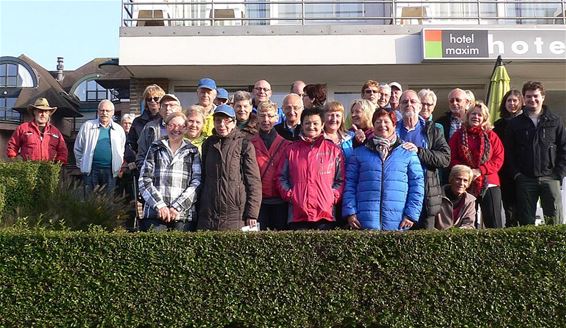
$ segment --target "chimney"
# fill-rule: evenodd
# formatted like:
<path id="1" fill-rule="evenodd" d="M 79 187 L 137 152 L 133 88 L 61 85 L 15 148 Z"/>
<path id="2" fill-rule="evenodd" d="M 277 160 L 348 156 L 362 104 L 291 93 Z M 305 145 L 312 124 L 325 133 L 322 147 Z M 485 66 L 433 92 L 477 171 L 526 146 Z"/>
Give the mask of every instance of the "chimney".
<path id="1" fill-rule="evenodd" d="M 64 67 L 64 57 L 57 57 L 57 68 L 56 66 L 57 72 L 57 76 L 56 80 L 59 82 L 63 81 L 64 77 L 63 73 Z"/>

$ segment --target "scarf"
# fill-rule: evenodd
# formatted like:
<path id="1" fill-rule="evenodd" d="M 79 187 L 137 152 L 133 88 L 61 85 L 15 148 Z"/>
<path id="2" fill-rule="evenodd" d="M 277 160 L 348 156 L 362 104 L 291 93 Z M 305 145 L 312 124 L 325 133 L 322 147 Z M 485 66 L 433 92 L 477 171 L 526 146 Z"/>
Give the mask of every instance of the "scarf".
<path id="1" fill-rule="evenodd" d="M 479 169 L 482 164 L 486 163 L 490 156 L 490 144 L 487 132 L 480 127 L 469 127 L 471 128 L 462 127 L 460 137 L 461 139 L 459 143 L 460 144 L 459 151 L 460 158 L 463 158 L 468 166 L 474 169 Z M 487 180 L 485 176 L 481 175 L 474 179 L 468 189 L 472 195 L 477 197 L 483 194 L 483 193 L 487 188 Z M 470 149 L 469 142 L 469 136 L 471 135 L 479 139 L 479 148 Z"/>
<path id="2" fill-rule="evenodd" d="M 375 136 L 371 139 L 374 147 L 375 147 L 376 151 L 381 155 L 382 160 L 385 160 L 389 154 L 392 145 L 394 145 L 397 140 L 397 136 L 395 132 L 389 138 L 385 138 L 377 136 Z"/>

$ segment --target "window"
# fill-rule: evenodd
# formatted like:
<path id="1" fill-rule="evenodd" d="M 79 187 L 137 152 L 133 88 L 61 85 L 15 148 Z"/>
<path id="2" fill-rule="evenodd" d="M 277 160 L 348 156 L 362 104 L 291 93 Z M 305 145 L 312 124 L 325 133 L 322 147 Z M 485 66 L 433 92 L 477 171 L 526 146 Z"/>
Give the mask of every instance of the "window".
<path id="1" fill-rule="evenodd" d="M 0 65 L 0 87 L 34 87 L 33 79 L 29 71 L 21 65 L 14 63 L 5 63 Z"/>
<path id="2" fill-rule="evenodd" d="M 0 121 L 5 121 L 20 122 L 20 113 L 12 109 L 15 105 L 17 98 L 13 97 L 0 97 Z"/>
<path id="3" fill-rule="evenodd" d="M 118 100 L 115 90 L 111 89 L 106 89 L 100 85 L 94 80 L 87 80 L 80 83 L 78 87 L 75 89 L 74 94 L 83 102 L 98 102 L 102 100 L 107 99 L 114 101 Z"/>

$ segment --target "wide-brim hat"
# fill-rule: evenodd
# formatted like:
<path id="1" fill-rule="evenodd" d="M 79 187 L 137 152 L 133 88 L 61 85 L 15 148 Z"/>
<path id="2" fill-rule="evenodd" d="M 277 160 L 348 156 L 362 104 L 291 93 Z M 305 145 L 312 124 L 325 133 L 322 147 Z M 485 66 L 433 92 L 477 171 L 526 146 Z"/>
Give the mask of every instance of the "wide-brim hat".
<path id="1" fill-rule="evenodd" d="M 34 109 L 45 111 L 50 110 L 52 115 L 57 109 L 57 107 L 51 107 L 49 104 L 48 100 L 42 97 L 37 99 L 34 103 L 34 104 L 28 106 L 28 111 L 32 114 Z"/>

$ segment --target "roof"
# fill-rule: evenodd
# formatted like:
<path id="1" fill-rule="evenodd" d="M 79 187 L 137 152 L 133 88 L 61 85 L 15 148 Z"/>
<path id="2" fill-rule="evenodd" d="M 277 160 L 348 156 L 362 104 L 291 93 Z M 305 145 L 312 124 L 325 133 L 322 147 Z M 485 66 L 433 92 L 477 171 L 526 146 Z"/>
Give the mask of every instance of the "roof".
<path id="1" fill-rule="evenodd" d="M 20 55 L 18 58 L 27 63 L 32 67 L 38 78 L 38 88 L 22 88 L 19 96 L 13 108 L 17 111 L 22 112 L 26 111 L 29 104 L 32 104 L 37 98 L 42 97 L 46 98 L 50 105 L 58 108 L 54 115 L 66 117 L 82 117 L 83 115 L 79 112 L 80 104 L 79 100 L 75 97 L 68 94 L 54 77 L 48 71 L 28 57 L 24 55 Z"/>

